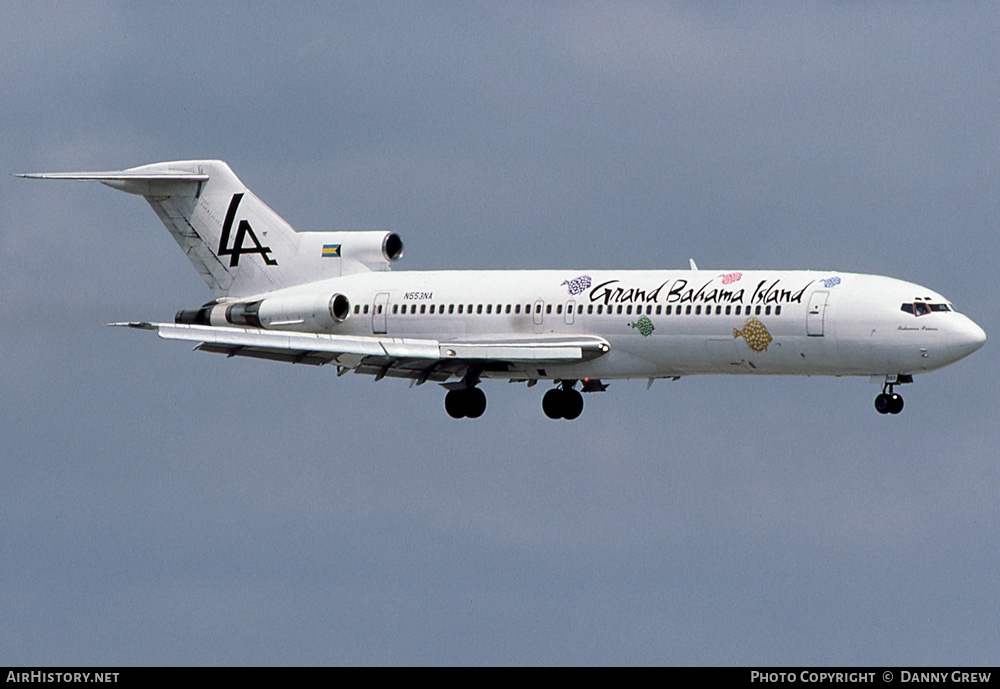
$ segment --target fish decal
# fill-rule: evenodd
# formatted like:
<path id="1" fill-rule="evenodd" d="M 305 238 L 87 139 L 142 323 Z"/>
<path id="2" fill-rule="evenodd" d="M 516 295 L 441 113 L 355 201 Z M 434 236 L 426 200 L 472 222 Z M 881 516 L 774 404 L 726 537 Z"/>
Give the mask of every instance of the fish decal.
<path id="1" fill-rule="evenodd" d="M 728 285 L 741 280 L 742 276 L 742 272 L 730 272 L 732 273 L 721 274 L 722 282 L 723 285 Z"/>
<path id="2" fill-rule="evenodd" d="M 642 316 L 634 323 L 629 324 L 631 327 L 637 329 L 643 337 L 649 337 L 655 329 L 654 325 L 647 316 Z"/>
<path id="3" fill-rule="evenodd" d="M 751 317 L 746 322 L 743 328 L 740 330 L 733 329 L 733 338 L 735 339 L 742 336 L 751 350 L 755 352 L 760 352 L 765 351 L 773 339 L 763 323 L 755 317 Z"/>
<path id="4" fill-rule="evenodd" d="M 836 276 L 829 278 L 820 280 L 826 288 L 831 288 L 840 284 L 841 284 L 841 277 Z"/>
<path id="5" fill-rule="evenodd" d="M 563 281 L 560 285 L 567 285 L 569 294 L 572 295 L 578 295 L 591 286 L 591 277 L 588 275 L 583 275 L 571 280 Z"/>

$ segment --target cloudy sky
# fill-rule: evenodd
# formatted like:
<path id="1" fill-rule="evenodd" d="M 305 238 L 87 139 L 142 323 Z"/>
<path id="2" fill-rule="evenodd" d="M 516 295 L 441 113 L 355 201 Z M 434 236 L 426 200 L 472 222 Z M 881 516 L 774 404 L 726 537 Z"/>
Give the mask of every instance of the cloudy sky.
<path id="1" fill-rule="evenodd" d="M 883 418 L 871 406 L 879 387 L 866 379 L 687 378 L 674 382 L 616 382 L 573 423 L 551 423 L 539 411 L 543 388 L 486 382 L 490 407 L 478 422 L 448 419 L 441 389 L 268 362 L 230 360 L 104 323 L 135 319 L 164 320 L 211 295 L 144 201 L 96 185 L 15 179 L 15 171 L 112 169 L 183 158 L 223 158 L 256 193 L 299 230 L 390 228 L 407 241 L 401 268 L 684 268 L 691 256 L 704 268 L 811 268 L 888 274 L 939 290 L 995 338 L 1000 331 L 996 297 L 1000 140 L 1000 12 L 994 3 L 257 3 L 16 3 L 5 4 L 0 22 L 0 357 L 0 664 L 996 664 L 1000 519 L 995 345 L 904 388 L 905 413 Z"/>

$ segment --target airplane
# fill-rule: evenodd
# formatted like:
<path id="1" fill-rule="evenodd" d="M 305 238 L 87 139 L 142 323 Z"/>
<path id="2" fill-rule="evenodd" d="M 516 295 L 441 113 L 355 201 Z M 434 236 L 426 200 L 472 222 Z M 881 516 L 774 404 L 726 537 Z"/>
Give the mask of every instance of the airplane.
<path id="1" fill-rule="evenodd" d="M 480 382 L 487 379 L 554 384 L 542 396 L 542 412 L 551 419 L 575 420 L 584 408 L 582 393 L 605 392 L 609 380 L 676 378 L 702 374 L 866 376 L 884 383 L 874 403 L 879 414 L 899 414 L 904 404 L 895 387 L 968 356 L 985 344 L 986 333 L 941 295 L 917 284 L 882 276 L 831 271 L 787 270 L 699 270 L 692 258 L 689 270 L 390 271 L 403 254 L 402 238 L 390 231 L 339 231 L 297 232 L 249 190 L 225 163 L 216 159 L 153 163 L 120 171 L 19 174 L 30 178 L 98 181 L 117 190 L 144 197 L 209 287 L 214 298 L 199 307 L 178 311 L 173 322 L 133 322 L 112 324 L 157 332 L 161 338 L 193 342 L 200 351 L 318 366 L 334 364 L 339 377 L 347 372 L 410 379 L 411 385 L 438 382 L 447 390 L 443 405 L 452 418 L 480 418 L 487 406 Z"/>

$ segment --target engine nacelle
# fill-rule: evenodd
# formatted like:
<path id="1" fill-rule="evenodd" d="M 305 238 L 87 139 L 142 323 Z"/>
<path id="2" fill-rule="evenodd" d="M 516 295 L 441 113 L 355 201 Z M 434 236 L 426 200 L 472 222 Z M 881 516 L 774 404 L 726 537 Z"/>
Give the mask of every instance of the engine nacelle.
<path id="1" fill-rule="evenodd" d="M 370 271 L 386 271 L 403 256 L 403 242 L 397 233 L 385 231 L 347 231 L 341 232 L 300 233 L 299 260 L 303 262 L 303 271 L 320 270 L 311 273 L 311 280 L 315 280 Z"/>
<path id="2" fill-rule="evenodd" d="M 210 305 L 197 309 L 179 311 L 175 317 L 175 323 L 202 325 L 250 327 L 273 330 L 290 330 L 306 332 L 327 332 L 350 317 L 351 306 L 349 298 L 339 292 L 331 295 L 320 294 L 272 297 L 250 302 L 239 302 Z"/>
<path id="3" fill-rule="evenodd" d="M 359 231 L 357 232 L 345 232 L 341 252 L 342 260 L 350 262 L 358 262 L 373 270 L 387 269 L 388 265 L 400 259 L 403 255 L 403 242 L 397 233 L 380 231 Z"/>

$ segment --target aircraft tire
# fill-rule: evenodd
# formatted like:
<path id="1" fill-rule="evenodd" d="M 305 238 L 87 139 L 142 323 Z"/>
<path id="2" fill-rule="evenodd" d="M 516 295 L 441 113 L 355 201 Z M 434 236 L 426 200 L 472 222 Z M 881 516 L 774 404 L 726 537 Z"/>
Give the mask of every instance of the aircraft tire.
<path id="1" fill-rule="evenodd" d="M 562 418 L 569 420 L 573 420 L 579 417 L 583 411 L 584 401 L 580 392 L 576 390 L 571 389 L 563 391 L 563 398 L 562 402 L 563 412 Z"/>
<path id="2" fill-rule="evenodd" d="M 889 413 L 894 414 L 899 414 L 902 410 L 904 405 L 903 398 L 898 394 L 894 393 L 889 396 L 890 398 Z"/>
<path id="3" fill-rule="evenodd" d="M 884 393 L 881 393 L 875 399 L 875 408 L 878 413 L 883 414 L 889 413 L 890 405 L 891 401 L 888 395 Z"/>
<path id="4" fill-rule="evenodd" d="M 554 420 L 563 418 L 563 391 L 558 388 L 553 388 L 546 392 L 543 397 L 542 404 L 543 411 L 547 417 Z"/>
<path id="5" fill-rule="evenodd" d="M 487 405 L 487 400 L 484 392 L 478 388 L 472 388 L 465 391 L 465 410 L 467 418 L 479 418 L 485 412 Z"/>
<path id="6" fill-rule="evenodd" d="M 451 390 L 446 394 L 445 401 L 445 408 L 447 413 L 453 418 L 458 419 L 466 416 L 466 399 L 463 393 L 466 391 L 458 390 Z"/>

